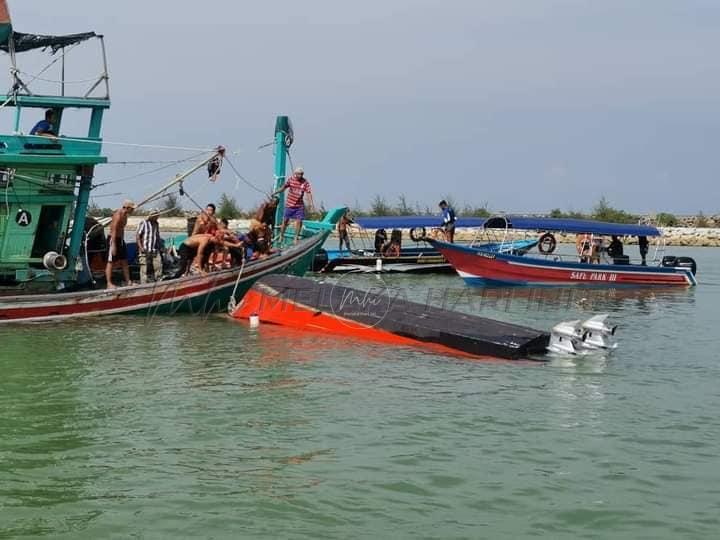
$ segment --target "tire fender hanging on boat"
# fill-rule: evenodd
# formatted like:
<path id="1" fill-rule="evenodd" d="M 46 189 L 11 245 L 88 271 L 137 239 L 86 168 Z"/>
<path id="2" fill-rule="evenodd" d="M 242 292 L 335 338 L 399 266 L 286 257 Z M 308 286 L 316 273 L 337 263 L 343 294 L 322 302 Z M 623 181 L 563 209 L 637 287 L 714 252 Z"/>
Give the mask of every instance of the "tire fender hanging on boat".
<path id="1" fill-rule="evenodd" d="M 410 231 L 409 235 L 412 240 L 416 242 L 422 241 L 426 236 L 426 231 L 425 227 L 413 227 Z"/>
<path id="2" fill-rule="evenodd" d="M 557 244 L 556 239 L 552 233 L 547 232 L 540 236 L 538 243 L 538 250 L 543 254 L 550 254 L 554 252 L 556 248 Z"/>

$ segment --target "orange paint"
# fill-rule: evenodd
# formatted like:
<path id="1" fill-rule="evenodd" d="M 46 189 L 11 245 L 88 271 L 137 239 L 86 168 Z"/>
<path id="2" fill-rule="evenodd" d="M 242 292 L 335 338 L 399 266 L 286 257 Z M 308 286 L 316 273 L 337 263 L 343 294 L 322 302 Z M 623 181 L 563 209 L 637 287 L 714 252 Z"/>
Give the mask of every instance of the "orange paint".
<path id="1" fill-rule="evenodd" d="M 474 355 L 463 351 L 435 343 L 427 342 L 401 336 L 382 329 L 368 326 L 358 322 L 326 313 L 298 303 L 266 295 L 253 289 L 247 292 L 242 301 L 231 315 L 237 319 L 247 319 L 254 314 L 259 316 L 261 322 L 292 327 L 301 330 L 318 332 L 401 346 L 421 347 L 425 350 L 467 358 L 498 361 L 498 358 Z"/>

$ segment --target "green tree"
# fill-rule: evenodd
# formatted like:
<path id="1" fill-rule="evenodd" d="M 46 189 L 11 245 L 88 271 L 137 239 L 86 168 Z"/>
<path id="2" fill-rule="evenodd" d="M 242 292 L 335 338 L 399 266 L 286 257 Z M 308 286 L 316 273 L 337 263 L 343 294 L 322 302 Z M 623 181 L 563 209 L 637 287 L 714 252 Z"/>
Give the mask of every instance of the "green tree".
<path id="1" fill-rule="evenodd" d="M 237 219 L 241 216 L 242 212 L 234 198 L 224 193 L 220 196 L 218 212 L 217 213 L 219 218 L 224 219 Z"/>
<path id="2" fill-rule="evenodd" d="M 658 226 L 662 226 L 671 227 L 677 226 L 678 220 L 676 216 L 670 213 L 662 212 L 657 214 L 656 218 L 656 222 Z"/>
<path id="3" fill-rule="evenodd" d="M 370 215 L 375 216 L 385 216 L 393 214 L 393 210 L 387 202 L 385 198 L 379 195 L 375 195 L 371 203 L 370 210 Z"/>
<path id="4" fill-rule="evenodd" d="M 399 215 L 404 216 L 413 214 L 413 208 L 408 204 L 406 196 L 404 194 L 400 194 L 398 199 L 398 203 L 395 208 L 395 212 Z"/>
<path id="5" fill-rule="evenodd" d="M 184 213 L 180 203 L 178 195 L 174 193 L 168 193 L 165 197 L 163 202 L 158 209 L 162 217 L 182 217 Z"/>

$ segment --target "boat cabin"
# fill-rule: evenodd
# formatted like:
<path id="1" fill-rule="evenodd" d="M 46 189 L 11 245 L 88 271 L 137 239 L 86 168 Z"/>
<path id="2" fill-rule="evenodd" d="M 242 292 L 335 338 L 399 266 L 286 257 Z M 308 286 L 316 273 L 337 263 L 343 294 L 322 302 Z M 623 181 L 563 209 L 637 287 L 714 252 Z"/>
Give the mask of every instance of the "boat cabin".
<path id="1" fill-rule="evenodd" d="M 24 290 L 40 291 L 61 289 L 77 281 L 77 264 L 83 238 L 83 226 L 73 227 L 73 223 L 84 224 L 95 165 L 103 163 L 101 130 L 104 111 L 110 107 L 109 87 L 103 38 L 93 33 L 77 34 L 70 36 L 36 36 L 11 31 L 0 46 L 9 59 L 11 78 L 10 92 L 0 96 L 0 122 L 0 232 L 0 288 L 14 293 Z M 92 40 L 100 46 L 102 72 L 80 88 L 65 79 L 65 66 L 71 50 L 81 43 Z M 26 73 L 18 61 L 20 53 L 38 50 L 51 51 L 47 66 L 37 74 Z M 77 123 L 66 126 L 65 118 L 71 110 L 85 111 L 88 120 L 82 131 L 76 132 Z M 32 126 L 44 119 L 48 111 L 51 115 L 52 133 L 31 134 Z M 67 89 L 72 87 L 75 91 L 71 96 Z M 55 75 L 58 81 L 49 83 Z"/>

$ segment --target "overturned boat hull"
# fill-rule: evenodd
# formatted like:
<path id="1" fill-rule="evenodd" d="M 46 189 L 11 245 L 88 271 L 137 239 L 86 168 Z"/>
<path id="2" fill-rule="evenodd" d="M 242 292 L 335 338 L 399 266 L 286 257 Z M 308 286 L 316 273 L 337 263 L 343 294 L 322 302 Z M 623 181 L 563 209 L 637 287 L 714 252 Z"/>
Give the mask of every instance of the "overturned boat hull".
<path id="1" fill-rule="evenodd" d="M 544 353 L 549 342 L 549 334 L 534 329 L 411 302 L 400 298 L 384 287 L 368 291 L 363 291 L 339 285 L 288 276 L 273 275 L 258 280 L 231 315 L 237 319 L 246 319 L 257 316 L 261 322 L 397 345 L 417 346 L 434 351 L 478 358 L 494 358 L 521 359 Z"/>

